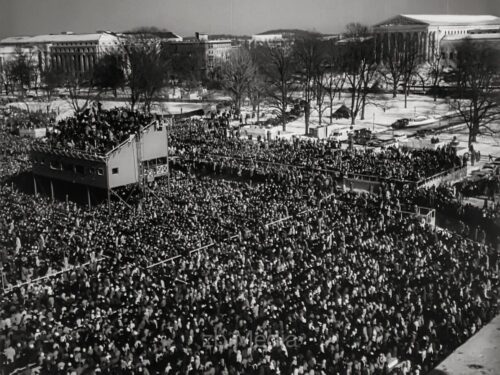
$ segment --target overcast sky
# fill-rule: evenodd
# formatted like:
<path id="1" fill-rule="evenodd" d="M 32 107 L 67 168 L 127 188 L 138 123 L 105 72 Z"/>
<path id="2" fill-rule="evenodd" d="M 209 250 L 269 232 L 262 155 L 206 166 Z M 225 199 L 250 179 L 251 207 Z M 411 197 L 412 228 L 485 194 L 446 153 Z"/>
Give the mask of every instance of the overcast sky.
<path id="1" fill-rule="evenodd" d="M 141 26 L 155 26 L 167 29 L 183 36 L 193 35 L 195 31 L 216 33 L 253 34 L 276 28 L 297 28 L 328 33 L 341 32 L 347 23 L 355 21 L 371 25 L 397 14 L 405 13 L 478 14 L 492 14 L 500 16 L 500 0 L 0 0 L 0 37 L 72 31 L 77 33 L 104 30 L 122 31 Z"/>

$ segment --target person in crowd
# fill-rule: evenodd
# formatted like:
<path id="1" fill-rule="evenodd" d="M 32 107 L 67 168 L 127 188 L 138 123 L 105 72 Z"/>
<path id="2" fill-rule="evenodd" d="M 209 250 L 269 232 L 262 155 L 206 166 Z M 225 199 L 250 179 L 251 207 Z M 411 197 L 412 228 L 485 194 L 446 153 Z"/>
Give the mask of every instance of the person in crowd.
<path id="1" fill-rule="evenodd" d="M 3 365 L 10 370 L 32 364 L 43 374 L 345 374 L 426 373 L 498 313 L 499 263 L 498 250 L 490 245 L 486 216 L 473 224 L 481 226 L 475 242 L 463 234 L 432 228 L 419 213 L 419 206 L 435 207 L 470 224 L 467 212 L 480 212 L 458 204 L 450 186 L 417 190 L 412 182 L 426 176 L 426 165 L 438 172 L 461 163 L 451 150 L 413 152 L 389 149 L 378 154 L 367 151 L 341 151 L 331 142 L 278 141 L 258 144 L 223 138 L 224 121 L 215 116 L 210 120 L 183 120 L 171 125 L 172 153 L 176 156 L 170 182 L 160 179 L 147 186 L 154 194 L 132 197 L 129 206 L 113 200 L 110 212 L 101 204 L 89 210 L 72 202 L 58 202 L 25 193 L 4 179 L 0 184 L 0 234 L 3 292 L 0 298 L 0 349 Z M 150 119 L 121 110 L 105 112 L 101 108 L 67 121 L 48 137 L 48 145 L 71 147 L 88 152 L 102 152 Z M 385 178 L 378 192 L 367 194 L 339 187 L 337 173 L 376 173 Z M 26 140 L 12 138 L 14 153 L 3 153 L 1 169 L 15 175 L 25 171 Z M 126 187 L 117 194 L 129 196 Z"/>

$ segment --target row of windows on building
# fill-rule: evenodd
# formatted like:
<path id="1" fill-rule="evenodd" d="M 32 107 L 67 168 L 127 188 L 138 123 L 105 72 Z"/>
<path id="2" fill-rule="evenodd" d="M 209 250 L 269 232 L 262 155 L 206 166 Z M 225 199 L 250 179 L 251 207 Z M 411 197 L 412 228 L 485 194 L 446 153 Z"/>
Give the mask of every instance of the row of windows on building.
<path id="1" fill-rule="evenodd" d="M 468 31 L 466 30 L 445 30 L 445 35 L 463 35 L 467 34 Z"/>
<path id="2" fill-rule="evenodd" d="M 445 51 L 447 52 L 441 52 L 441 58 L 443 59 L 452 60 L 456 58 L 458 58 L 458 53 L 452 51 L 450 52 Z"/>
<path id="3" fill-rule="evenodd" d="M 93 41 L 89 42 L 58 42 L 57 45 L 70 46 L 85 46 L 96 45 L 97 43 L 96 41 Z"/>
<path id="4" fill-rule="evenodd" d="M 53 170 L 60 171 L 69 172 L 83 176 L 88 175 L 93 175 L 104 176 L 104 168 L 86 167 L 81 165 L 68 163 L 57 160 L 47 160 L 40 158 L 33 158 L 33 162 L 38 165 L 42 166 L 46 166 Z M 143 161 L 143 167 L 148 169 L 154 167 L 167 164 L 167 157 L 161 157 L 159 158 Z M 120 168 L 116 167 L 111 169 L 111 174 L 119 174 L 119 169 Z"/>
<path id="5" fill-rule="evenodd" d="M 76 164 L 66 163 L 55 160 L 50 160 L 48 161 L 43 159 L 36 158 L 32 159 L 35 164 L 48 167 L 52 170 L 68 172 L 82 176 L 89 175 L 93 175 L 104 176 L 104 168 L 86 167 Z M 119 174 L 119 168 L 112 168 L 112 174 Z"/>
<path id="6" fill-rule="evenodd" d="M 76 48 L 78 49 L 70 48 L 52 48 L 51 51 L 53 53 L 95 53 L 97 49 L 93 48 Z"/>

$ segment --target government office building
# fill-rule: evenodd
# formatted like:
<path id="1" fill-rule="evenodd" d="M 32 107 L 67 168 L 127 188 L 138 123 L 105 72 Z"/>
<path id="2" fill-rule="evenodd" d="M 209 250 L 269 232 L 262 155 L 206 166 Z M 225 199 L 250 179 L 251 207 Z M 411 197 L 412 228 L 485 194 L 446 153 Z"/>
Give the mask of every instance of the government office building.
<path id="1" fill-rule="evenodd" d="M 442 15 L 438 14 L 420 15 L 402 14 L 389 19 L 375 25 L 373 31 L 375 35 L 376 53 L 378 60 L 389 54 L 401 52 L 411 47 L 416 50 L 420 58 L 426 61 L 434 61 L 438 57 L 442 58 L 443 64 L 451 65 L 455 56 L 453 46 L 466 38 L 491 42 L 500 40 L 500 18 L 492 15 Z"/>

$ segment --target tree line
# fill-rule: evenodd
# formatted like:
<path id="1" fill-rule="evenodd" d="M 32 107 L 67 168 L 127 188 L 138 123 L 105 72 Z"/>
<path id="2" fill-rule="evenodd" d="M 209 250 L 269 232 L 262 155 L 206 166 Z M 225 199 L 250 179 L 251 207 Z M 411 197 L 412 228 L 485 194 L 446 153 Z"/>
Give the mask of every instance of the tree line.
<path id="1" fill-rule="evenodd" d="M 401 92 L 406 109 L 409 89 L 417 84 L 427 87 L 436 100 L 445 76 L 453 90 L 449 94 L 450 105 L 469 127 L 469 142 L 475 142 L 477 135 L 499 116 L 498 105 L 498 92 L 500 59 L 498 51 L 486 45 L 466 39 L 458 45 L 455 65 L 446 73 L 443 68 L 442 55 L 434 50 L 435 58 L 427 59 L 420 55 L 416 45 L 395 39 L 391 49 L 380 49 L 369 28 L 361 24 L 353 23 L 348 25 L 341 40 L 324 40 L 315 34 L 305 34 L 290 45 L 271 47 L 266 45 L 235 49 L 227 60 L 219 62 L 212 72 L 203 71 L 203 51 L 175 49 L 142 31 L 122 40 L 118 49 L 102 54 L 93 69 L 85 74 L 59 71 L 52 67 L 39 71 L 34 70 L 29 57 L 21 54 L 6 67 L 3 84 L 15 88 L 22 95 L 36 79 L 42 83 L 41 88 L 49 99 L 58 87 L 65 87 L 75 111 L 85 110 L 91 99 L 103 93 L 126 89 L 130 106 L 134 110 L 140 103 L 147 112 L 165 87 L 198 87 L 221 88 L 231 97 L 237 113 L 247 98 L 259 122 L 261 102 L 265 102 L 275 111 L 284 131 L 291 116 L 290 106 L 299 103 L 304 115 L 305 133 L 309 133 L 311 115 L 316 114 L 321 125 L 326 112 L 331 125 L 335 97 L 343 92 L 347 95 L 346 103 L 353 126 L 357 118 L 364 120 L 366 106 L 374 95 L 380 92 L 382 84 L 388 87 L 394 98 Z"/>
<path id="2" fill-rule="evenodd" d="M 163 41 L 158 37 L 163 31 L 142 29 L 120 35 L 118 45 L 99 54 L 94 65 L 86 71 L 74 68 L 63 68 L 54 64 L 44 65 L 37 61 L 36 56 L 17 49 L 15 58 L 5 63 L 0 74 L 1 87 L 6 95 L 14 95 L 21 100 L 25 99 L 34 92 L 36 96 L 42 96 L 49 102 L 61 93 L 61 89 L 74 110 L 78 112 L 84 111 L 93 100 L 98 100 L 105 94 L 112 94 L 116 97 L 119 90 L 126 96 L 130 106 L 134 110 L 141 104 L 143 110 L 150 111 L 154 102 L 165 88 L 177 86 L 192 88 L 207 82 L 202 74 L 203 69 L 201 55 L 188 50 L 172 50 L 172 45 Z"/>
<path id="3" fill-rule="evenodd" d="M 329 110 L 329 121 L 331 125 L 334 97 L 343 91 L 347 93 L 347 104 L 352 126 L 358 118 L 364 120 L 366 106 L 372 97 L 381 91 L 381 85 L 385 84 L 395 98 L 400 92 L 404 98 L 404 106 L 407 107 L 407 98 L 411 87 L 419 84 L 437 99 L 438 94 L 444 89 L 441 85 L 447 79 L 447 93 L 450 106 L 469 128 L 469 143 L 475 142 L 477 135 L 483 131 L 496 132 L 488 127 L 491 122 L 500 120 L 499 104 L 500 72 L 500 52 L 489 45 L 466 39 L 457 44 L 455 65 L 445 68 L 443 55 L 438 50 L 430 51 L 434 58 L 428 59 L 420 54 L 417 44 L 396 41 L 396 45 L 377 54 L 376 40 L 367 26 L 354 23 L 348 25 L 342 40 L 324 40 L 312 35 L 297 39 L 293 46 L 274 48 L 258 47 L 249 51 L 245 50 L 238 51 L 222 68 L 222 85 L 233 98 L 235 106 L 239 109 L 242 97 L 247 96 L 254 109 L 264 99 L 278 114 L 284 131 L 290 114 L 288 107 L 299 99 L 302 103 L 305 125 L 305 133 L 308 134 L 311 114 L 316 111 L 320 125 L 325 111 Z"/>

